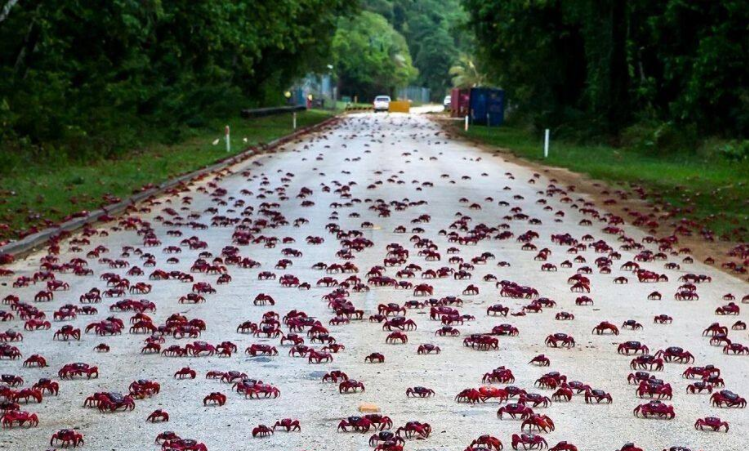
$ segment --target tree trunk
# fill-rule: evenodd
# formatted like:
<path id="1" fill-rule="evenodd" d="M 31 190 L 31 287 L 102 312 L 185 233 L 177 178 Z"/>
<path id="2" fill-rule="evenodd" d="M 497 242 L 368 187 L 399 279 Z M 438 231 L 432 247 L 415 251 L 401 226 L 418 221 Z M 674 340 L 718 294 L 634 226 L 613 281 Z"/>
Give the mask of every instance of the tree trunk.
<path id="1" fill-rule="evenodd" d="M 18 0 L 8 0 L 4 7 L 0 11 L 0 23 L 1 23 L 7 19 L 11 10 L 18 2 Z"/>
<path id="2" fill-rule="evenodd" d="M 613 0 L 611 15 L 611 39 L 612 43 L 609 76 L 609 97 L 608 120 L 611 133 L 618 133 L 626 123 L 629 118 L 630 113 L 629 90 L 629 78 L 626 48 L 627 32 L 627 19 L 626 0 Z"/>
<path id="3" fill-rule="evenodd" d="M 26 58 L 35 50 L 40 33 L 37 21 L 38 14 L 41 8 L 41 3 L 35 10 L 30 23 L 21 48 L 17 55 L 14 67 L 14 74 L 22 79 L 25 78 L 27 66 L 26 63 Z"/>

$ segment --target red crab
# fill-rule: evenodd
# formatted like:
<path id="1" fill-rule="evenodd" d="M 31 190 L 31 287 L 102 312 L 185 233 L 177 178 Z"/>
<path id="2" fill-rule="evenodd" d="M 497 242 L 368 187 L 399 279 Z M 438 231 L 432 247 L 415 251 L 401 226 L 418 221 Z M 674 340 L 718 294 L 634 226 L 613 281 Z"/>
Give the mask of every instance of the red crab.
<path id="1" fill-rule="evenodd" d="M 723 354 L 745 355 L 749 355 L 749 346 L 744 345 L 739 343 L 729 343 L 723 347 Z"/>
<path id="2" fill-rule="evenodd" d="M 703 381 L 698 381 L 687 386 L 686 391 L 691 394 L 699 393 L 701 394 L 704 390 L 711 394 L 713 390 L 713 386 Z"/>
<path id="3" fill-rule="evenodd" d="M 412 387 L 406 390 L 406 397 L 415 397 L 424 398 L 434 396 L 435 394 L 434 390 L 425 387 L 420 386 Z"/>
<path id="4" fill-rule="evenodd" d="M 647 369 L 653 371 L 659 371 L 663 370 L 664 366 L 664 361 L 660 358 L 656 358 L 654 355 L 644 355 L 638 356 L 631 361 L 630 366 L 633 369 Z"/>
<path id="5" fill-rule="evenodd" d="M 174 373 L 174 378 L 182 379 L 186 378 L 195 379 L 197 374 L 195 370 L 193 370 L 189 367 L 184 367 Z"/>
<path id="6" fill-rule="evenodd" d="M 548 347 L 558 348 L 556 347 L 567 348 L 571 348 L 575 347 L 575 342 L 574 338 L 566 334 L 562 333 L 556 333 L 546 337 L 545 342 Z"/>
<path id="7" fill-rule="evenodd" d="M 42 355 L 34 354 L 25 360 L 23 364 L 24 367 L 47 367 L 48 365 L 45 358 Z"/>
<path id="8" fill-rule="evenodd" d="M 363 417 L 355 416 L 351 416 L 346 419 L 342 420 L 341 421 L 338 426 L 338 431 L 348 432 L 348 428 L 353 428 L 353 432 L 359 432 L 364 433 L 369 431 L 372 426 L 372 422 L 368 419 Z"/>
<path id="9" fill-rule="evenodd" d="M 424 354 L 429 354 L 433 353 L 440 354 L 441 350 L 438 346 L 431 344 L 423 344 L 419 346 L 417 350 L 417 354 L 421 355 Z"/>
<path id="10" fill-rule="evenodd" d="M 567 401 L 567 402 L 571 400 L 574 394 L 573 390 L 568 387 L 561 387 L 555 391 L 552 395 L 552 400 L 556 402 Z"/>
<path id="11" fill-rule="evenodd" d="M 649 348 L 638 341 L 628 341 L 623 343 L 618 346 L 617 353 L 627 355 L 641 353 L 645 355 L 649 353 Z"/>
<path id="12" fill-rule="evenodd" d="M 65 325 L 53 334 L 53 340 L 58 340 L 67 341 L 71 338 L 79 341 L 81 336 L 81 330 L 74 327 L 70 325 Z"/>
<path id="13" fill-rule="evenodd" d="M 192 439 L 186 439 L 176 438 L 178 439 L 164 441 L 162 445 L 162 451 L 208 451 L 207 445 Z"/>
<path id="14" fill-rule="evenodd" d="M 532 414 L 522 422 L 521 427 L 521 431 L 525 429 L 527 425 L 529 432 L 536 428 L 541 432 L 547 432 L 554 431 L 555 427 L 554 423 L 551 418 L 546 415 L 536 414 Z"/>
<path id="15" fill-rule="evenodd" d="M 720 369 L 712 365 L 707 365 L 703 367 L 689 367 L 682 373 L 682 377 L 687 378 L 705 378 L 713 376 L 719 376 L 721 373 Z"/>
<path id="16" fill-rule="evenodd" d="M 638 322 L 632 319 L 630 319 L 623 322 L 621 327 L 626 329 L 635 330 L 639 330 L 643 329 L 643 325 Z"/>
<path id="17" fill-rule="evenodd" d="M 652 398 L 657 396 L 660 399 L 672 399 L 673 395 L 673 390 L 671 385 L 653 377 L 651 377 L 646 380 L 641 381 L 637 389 L 636 390 L 637 396 L 642 397 L 648 396 Z"/>
<path id="18" fill-rule="evenodd" d="M 602 390 L 595 389 L 593 390 L 587 390 L 585 393 L 585 403 L 591 403 L 594 401 L 597 403 L 605 402 L 606 403 L 612 403 L 612 398 L 610 394 Z"/>
<path id="19" fill-rule="evenodd" d="M 369 420 L 375 428 L 380 430 L 391 429 L 393 425 L 393 423 L 390 417 L 378 414 L 368 414 L 364 417 Z"/>
<path id="20" fill-rule="evenodd" d="M 167 412 L 161 409 L 158 409 L 153 412 L 147 417 L 146 421 L 154 423 L 161 422 L 168 422 L 169 420 L 169 416 Z"/>
<path id="21" fill-rule="evenodd" d="M 523 404 L 515 403 L 510 403 L 498 409 L 497 415 L 501 420 L 505 414 L 509 415 L 513 419 L 519 418 L 524 420 L 529 418 L 533 414 L 533 410 L 529 407 Z"/>
<path id="22" fill-rule="evenodd" d="M 745 408 L 748 402 L 743 398 L 732 392 L 728 390 L 722 390 L 719 392 L 713 393 L 710 399 L 712 405 L 718 407 L 730 407 Z"/>
<path id="23" fill-rule="evenodd" d="M 408 337 L 405 333 L 397 331 L 389 334 L 386 338 L 386 343 L 394 344 L 394 343 L 398 342 L 402 344 L 408 343 Z"/>
<path id="24" fill-rule="evenodd" d="M 704 430 L 705 426 L 709 428 L 713 431 L 719 431 L 721 427 L 724 427 L 726 434 L 729 430 L 729 424 L 717 417 L 706 417 L 704 418 L 697 419 L 694 425 L 695 429 Z"/>
<path id="25" fill-rule="evenodd" d="M 128 395 L 124 395 L 114 392 L 109 392 L 107 393 L 101 393 L 95 396 L 98 408 L 100 412 L 114 412 L 120 410 L 134 410 L 135 404 L 133 397 Z"/>
<path id="26" fill-rule="evenodd" d="M 258 425 L 257 427 L 253 428 L 252 433 L 253 438 L 262 437 L 267 437 L 273 435 L 274 431 L 274 429 L 272 429 L 265 425 Z"/>
<path id="27" fill-rule="evenodd" d="M 431 433 L 432 429 L 430 424 L 426 423 L 422 423 L 418 421 L 408 421 L 405 426 L 399 427 L 396 431 L 396 435 L 400 436 L 402 432 L 405 438 L 428 438 Z"/>
<path id="28" fill-rule="evenodd" d="M 131 395 L 138 399 L 143 399 L 154 395 L 159 393 L 161 388 L 160 384 L 154 381 L 142 379 L 132 382 L 128 388 Z"/>
<path id="29" fill-rule="evenodd" d="M 455 397 L 455 402 L 465 402 L 473 404 L 480 402 L 478 401 L 484 402 L 480 391 L 472 388 L 468 388 L 461 391 Z"/>
<path id="30" fill-rule="evenodd" d="M 519 435 L 514 433 L 512 436 L 511 445 L 514 450 L 519 450 L 518 446 L 522 445 L 524 450 L 535 449 L 541 449 L 549 447 L 546 441 L 542 436 L 531 434 L 526 434 L 524 433 Z"/>
<path id="31" fill-rule="evenodd" d="M 549 451 L 578 451 L 578 448 L 574 445 L 566 441 L 560 441 L 553 447 L 549 448 Z"/>
<path id="32" fill-rule="evenodd" d="M 77 376 L 81 376 L 85 375 L 89 379 L 94 378 L 98 378 L 98 366 L 91 366 L 85 363 L 71 363 L 63 366 L 58 372 L 58 376 L 62 379 L 71 379 Z"/>
<path id="33" fill-rule="evenodd" d="M 675 413 L 673 407 L 656 400 L 648 403 L 639 405 L 632 411 L 636 418 L 641 416 L 644 418 L 653 417 L 669 419 L 675 418 Z"/>
<path id="34" fill-rule="evenodd" d="M 259 355 L 264 356 L 275 356 L 279 354 L 276 348 L 270 345 L 260 344 L 253 344 L 247 348 L 245 352 L 246 354 L 254 357 Z"/>
<path id="35" fill-rule="evenodd" d="M 365 391 L 365 387 L 363 383 L 352 379 L 348 379 L 343 381 L 339 384 L 339 393 L 348 393 L 352 392 L 356 393 L 360 388 L 362 392 Z"/>
<path id="36" fill-rule="evenodd" d="M 34 388 L 23 388 L 17 392 L 12 395 L 11 401 L 18 403 L 22 400 L 27 404 L 29 401 L 29 399 L 34 399 L 37 403 L 41 403 L 43 399 L 43 395 L 41 390 Z"/>
<path id="37" fill-rule="evenodd" d="M 322 379 L 322 382 L 330 382 L 337 383 L 339 379 L 343 381 L 350 380 L 347 374 L 339 370 L 335 370 L 325 374 Z"/>
<path id="38" fill-rule="evenodd" d="M 28 427 L 34 427 L 38 426 L 39 422 L 38 416 L 36 414 L 17 410 L 6 410 L 0 418 L 0 422 L 3 428 L 12 428 L 15 423 L 17 423 L 19 427 L 23 427 L 26 423 Z"/>
<path id="39" fill-rule="evenodd" d="M 223 394 L 219 392 L 212 392 L 203 399 L 204 406 L 207 406 L 209 403 L 213 405 L 222 406 L 226 403 L 227 397 Z"/>
<path id="40" fill-rule="evenodd" d="M 550 359 L 546 356 L 543 354 L 536 356 L 529 362 L 529 364 L 533 364 L 539 366 L 545 367 L 546 366 L 550 366 Z"/>
<path id="41" fill-rule="evenodd" d="M 292 418 L 287 418 L 276 421 L 273 427 L 273 431 L 277 428 L 284 428 L 288 432 L 297 431 L 301 432 L 301 429 L 299 420 L 291 419 Z"/>
<path id="42" fill-rule="evenodd" d="M 506 368 L 503 366 L 495 369 L 490 372 L 484 374 L 482 380 L 483 383 L 499 383 L 501 384 L 512 383 L 516 380 L 511 370 Z"/>
<path id="43" fill-rule="evenodd" d="M 631 442 L 629 443 L 625 443 L 622 447 L 621 449 L 615 451 L 642 451 L 644 450 L 636 446 L 632 443 Z"/>
<path id="44" fill-rule="evenodd" d="M 670 362 L 675 361 L 679 363 L 690 363 L 694 361 L 694 357 L 690 352 L 686 351 L 679 347 L 670 347 L 664 350 L 659 350 L 655 355 L 656 358 L 660 358 L 662 357 L 665 362 Z"/>
<path id="45" fill-rule="evenodd" d="M 71 446 L 76 447 L 84 444 L 83 434 L 74 431 L 69 429 L 63 429 L 58 431 L 53 434 L 50 440 L 50 446 L 53 446 L 56 441 L 59 444 L 63 447 Z"/>
<path id="46" fill-rule="evenodd" d="M 613 324 L 607 321 L 603 321 L 592 330 L 592 334 L 602 335 L 608 333 L 615 335 L 619 335 L 619 331 L 617 327 Z"/>
<path id="47" fill-rule="evenodd" d="M 482 435 L 472 441 L 466 451 L 476 451 L 480 450 L 495 451 L 500 451 L 503 449 L 503 445 L 501 441 L 497 438 L 490 435 Z"/>
<path id="48" fill-rule="evenodd" d="M 0 380 L 3 384 L 7 384 L 7 386 L 14 387 L 22 386 L 24 383 L 24 379 L 19 376 L 8 374 L 0 374 Z"/>

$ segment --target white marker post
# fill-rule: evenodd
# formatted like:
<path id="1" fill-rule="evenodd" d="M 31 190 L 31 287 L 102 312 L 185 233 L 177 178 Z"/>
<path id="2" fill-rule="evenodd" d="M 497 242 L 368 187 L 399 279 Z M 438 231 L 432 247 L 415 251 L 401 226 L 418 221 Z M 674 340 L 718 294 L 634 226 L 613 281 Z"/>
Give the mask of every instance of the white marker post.
<path id="1" fill-rule="evenodd" d="M 545 130 L 544 150 L 544 158 L 548 158 L 549 148 L 550 132 L 549 128 Z"/>
<path id="2" fill-rule="evenodd" d="M 469 118 L 467 114 L 465 117 L 465 121 L 464 130 L 467 131 L 468 131 L 469 125 Z"/>
<path id="3" fill-rule="evenodd" d="M 226 125 L 225 130 L 226 150 L 227 153 L 231 152 L 230 151 L 230 129 L 229 125 Z"/>
<path id="4" fill-rule="evenodd" d="M 296 130 L 297 126 L 297 116 L 296 112 L 293 112 L 293 130 Z"/>

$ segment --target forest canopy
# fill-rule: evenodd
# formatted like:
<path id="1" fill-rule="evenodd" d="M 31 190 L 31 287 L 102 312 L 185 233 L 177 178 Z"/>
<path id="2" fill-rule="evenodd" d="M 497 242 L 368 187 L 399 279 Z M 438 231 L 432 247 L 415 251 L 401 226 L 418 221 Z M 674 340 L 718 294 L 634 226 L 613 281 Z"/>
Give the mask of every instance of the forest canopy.
<path id="1" fill-rule="evenodd" d="M 539 126 L 560 126 L 580 133 L 616 135 L 632 124 L 657 124 L 657 133 L 693 137 L 706 134 L 746 138 L 749 133 L 749 28 L 749 6 L 742 0 L 703 1 L 689 0 L 462 0 L 469 15 L 470 28 L 475 34 L 478 54 L 491 78 L 507 90 L 509 98 L 517 110 Z"/>
<path id="2" fill-rule="evenodd" d="M 353 0 L 275 0 L 267 3 L 250 0 L 115 0 L 100 2 L 69 0 L 29 1 L 0 0 L 0 138 L 6 151 L 10 145 L 18 152 L 31 151 L 38 157 L 54 152 L 67 152 L 81 160 L 90 154 L 106 156 L 136 144 L 134 136 L 142 128 L 160 128 L 178 136 L 181 126 L 200 126 L 211 115 L 236 113 L 240 106 L 272 104 L 283 98 L 283 92 L 294 80 L 308 72 L 321 70 L 329 61 L 331 43 L 339 17 L 353 13 L 359 9 Z"/>

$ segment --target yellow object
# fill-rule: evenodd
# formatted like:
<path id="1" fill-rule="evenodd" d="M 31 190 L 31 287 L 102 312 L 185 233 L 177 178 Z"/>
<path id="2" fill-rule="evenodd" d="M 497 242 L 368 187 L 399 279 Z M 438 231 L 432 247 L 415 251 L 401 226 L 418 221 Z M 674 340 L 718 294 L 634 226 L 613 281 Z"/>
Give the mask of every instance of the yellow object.
<path id="1" fill-rule="evenodd" d="M 364 413 L 376 413 L 380 412 L 380 407 L 373 403 L 361 403 L 358 408 L 359 412 Z"/>
<path id="2" fill-rule="evenodd" d="M 410 108 L 411 102 L 406 100 L 399 100 L 397 101 L 391 101 L 389 104 L 389 112 L 392 113 L 396 112 L 401 113 L 410 113 Z"/>

